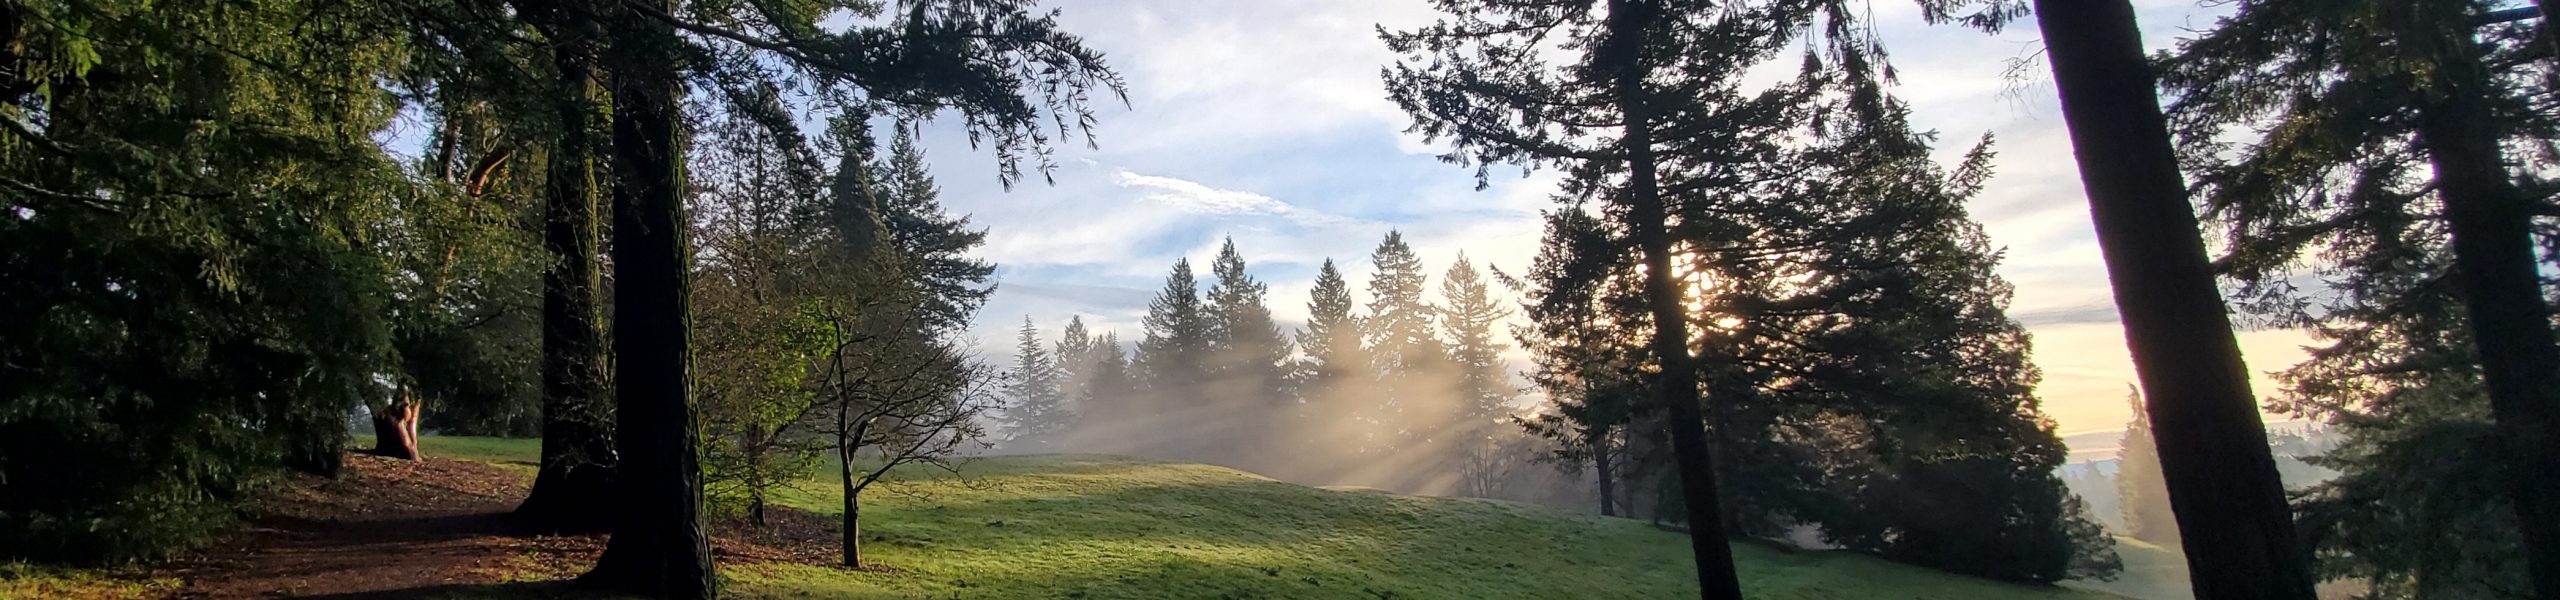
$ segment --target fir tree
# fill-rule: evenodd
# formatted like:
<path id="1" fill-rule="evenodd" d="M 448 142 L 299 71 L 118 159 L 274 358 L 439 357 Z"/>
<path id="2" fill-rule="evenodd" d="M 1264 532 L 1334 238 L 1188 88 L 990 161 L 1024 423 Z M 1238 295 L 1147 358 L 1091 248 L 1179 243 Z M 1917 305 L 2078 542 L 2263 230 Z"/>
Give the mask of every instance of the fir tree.
<path id="1" fill-rule="evenodd" d="M 2307 328 L 2322 345 L 2282 377 L 2288 386 L 2279 408 L 2344 426 L 2348 440 L 2324 462 L 2345 473 L 2298 505 L 2317 548 L 2324 574 L 2373 580 L 2379 597 L 2560 596 L 2560 481 L 2550 477 L 2502 477 L 2503 491 L 2462 482 L 2452 473 L 2552 472 L 2560 467 L 2560 358 L 2552 330 L 2548 268 L 2553 219 L 2541 191 L 2552 179 L 2526 159 L 2560 133 L 2560 119 L 2532 106 L 2549 96 L 2550 22 L 2499 23 L 2483 2 L 2252 2 L 2161 62 L 2161 85 L 2172 95 L 2171 121 L 2205 215 L 2231 246 L 2216 266 L 2239 283 L 2242 310 L 2272 325 Z M 2170 435 L 2163 431 L 2163 461 L 2176 468 Z M 2244 123 L 2270 125 L 2237 137 Z"/>
<path id="2" fill-rule="evenodd" d="M 1202 393 L 1209 376 L 1209 359 L 1213 345 L 1210 317 L 1201 300 L 1198 286 L 1187 259 L 1178 259 L 1170 271 L 1164 288 L 1155 296 L 1143 321 L 1145 336 L 1138 345 L 1131 371 L 1143 396 L 1137 400 L 1139 421 L 1123 421 L 1120 425 L 1150 424 L 1147 443 L 1157 451 L 1186 456 L 1194 448 L 1194 442 L 1213 432 L 1197 430 L 1201 420 L 1214 416 L 1203 410 L 1210 399 Z"/>
<path id="3" fill-rule="evenodd" d="M 1287 340 L 1273 322 L 1266 300 L 1267 286 L 1246 273 L 1246 264 L 1230 237 L 1223 245 L 1211 268 L 1216 281 L 1207 295 L 1206 313 L 1213 351 L 1208 366 L 1213 378 L 1206 392 L 1219 407 L 1216 421 L 1223 430 L 1241 432 L 1244 438 L 1222 450 L 1223 459 L 1236 466 L 1262 467 L 1266 456 L 1284 452 L 1272 436 L 1289 428 L 1293 399 L 1288 396 L 1286 364 L 1291 350 Z"/>
<path id="4" fill-rule="evenodd" d="M 1374 422 L 1391 425 L 1396 429 L 1378 432 L 1384 437 L 1376 442 L 1391 450 L 1422 441 L 1430 432 L 1415 430 L 1416 417 L 1428 417 L 1437 407 L 1428 403 L 1439 398 L 1435 377 L 1447 366 L 1447 359 L 1432 326 L 1436 310 L 1423 299 L 1426 282 L 1423 265 L 1398 232 L 1389 231 L 1370 256 L 1375 270 L 1367 286 L 1370 296 L 1366 316 L 1360 320 L 1362 336 L 1378 378 L 1367 412 Z"/>
<path id="5" fill-rule="evenodd" d="M 1506 416 L 1507 404 L 1514 394 L 1499 355 L 1506 347 L 1494 338 L 1494 326 L 1511 314 L 1493 297 L 1481 273 L 1462 253 L 1448 270 L 1442 282 L 1441 297 L 1445 306 L 1440 310 L 1440 323 L 1450 358 L 1458 375 L 1455 411 L 1448 426 L 1451 432 L 1471 440 L 1483 436 L 1482 430 Z"/>
<path id="6" fill-rule="evenodd" d="M 2165 547 L 2179 547 L 2181 540 L 2152 438 L 2149 416 L 2138 390 L 2128 392 L 2128 401 L 2133 411 L 2133 418 L 2127 425 L 2120 442 L 2119 460 L 2115 483 L 2122 513 L 2121 519 L 2129 537 Z"/>
<path id="7" fill-rule="evenodd" d="M 1055 451 L 1073 425 L 1072 415 L 1066 408 L 1061 386 L 1062 371 L 1055 357 L 1049 353 L 1032 321 L 1026 316 L 1019 331 L 1014 370 L 1009 374 L 1007 389 L 1012 403 L 1005 414 L 1008 449 L 1019 452 L 1038 452 Z"/>

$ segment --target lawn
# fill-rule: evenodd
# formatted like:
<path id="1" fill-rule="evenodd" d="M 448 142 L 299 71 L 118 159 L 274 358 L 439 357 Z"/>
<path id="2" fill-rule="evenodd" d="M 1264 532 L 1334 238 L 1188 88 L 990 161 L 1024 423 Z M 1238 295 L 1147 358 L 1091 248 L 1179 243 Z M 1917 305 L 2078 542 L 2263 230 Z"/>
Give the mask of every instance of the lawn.
<path id="1" fill-rule="evenodd" d="M 1327 490 L 1291 484 L 1219 467 L 1110 456 L 1052 455 L 984 459 L 965 463 L 959 476 L 919 469 L 864 495 L 863 537 L 868 558 L 887 572 L 864 572 L 782 563 L 723 565 L 725 598 L 1063 598 L 1094 599 L 1202 598 L 1449 599 L 1506 598 L 1676 598 L 1696 595 L 1686 537 L 1641 521 L 1574 514 L 1507 502 Z M 1754 599 L 2041 600 L 2118 598 L 2094 591 L 1990 582 L 1843 552 L 1793 551 L 1752 542 L 1733 545 L 1746 593 Z M 174 581 L 90 580 L 89 571 L 0 569 L 0 597 L 50 597 L 63 590 L 106 593 L 83 597 L 159 596 L 174 588 Z M 429 456 L 512 465 L 529 477 L 539 449 L 535 441 L 432 436 L 421 441 Z M 824 470 L 778 497 L 780 503 L 829 516 L 840 515 L 840 498 Z M 551 592 L 501 587 L 448 589 L 435 596 L 510 598 Z"/>
<path id="2" fill-rule="evenodd" d="M 958 477 L 918 470 L 891 486 L 864 494 L 864 539 L 868 558 L 897 572 L 865 573 L 805 566 L 741 566 L 724 569 L 734 597 L 772 598 L 1666 598 L 1695 594 L 1685 536 L 1633 520 L 1569 514 L 1532 506 L 1492 501 L 1331 491 L 1284 483 L 1224 468 L 1109 456 L 1054 455 L 982 459 L 966 464 Z M 1841 552 L 1791 552 L 1756 544 L 1734 545 L 1748 595 L 1772 600 L 1850 598 L 2023 600 L 2108 597 L 2084 591 L 1988 582 Z M 422 449 L 433 456 L 528 463 L 536 453 L 533 442 L 430 437 Z M 840 514 L 840 497 L 823 472 L 778 498 L 783 504 L 829 515 Z"/>

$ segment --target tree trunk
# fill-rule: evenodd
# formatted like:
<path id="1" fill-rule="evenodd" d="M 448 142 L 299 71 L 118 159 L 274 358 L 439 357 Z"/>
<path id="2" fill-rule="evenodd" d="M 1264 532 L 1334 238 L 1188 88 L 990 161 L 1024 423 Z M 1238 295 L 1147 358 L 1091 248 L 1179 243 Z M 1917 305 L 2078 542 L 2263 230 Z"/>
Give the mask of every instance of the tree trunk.
<path id="1" fill-rule="evenodd" d="M 371 411 L 371 423 L 377 440 L 373 453 L 380 456 L 406 460 L 421 460 L 422 456 L 417 447 L 417 426 L 419 418 L 419 404 L 406 386 L 400 386 L 395 390 L 393 402 Z"/>
<path id="2" fill-rule="evenodd" d="M 1593 444 L 1593 457 L 1599 494 L 1600 512 L 1601 516 L 1616 516 L 1616 494 L 1612 460 L 1606 429 L 1600 435 L 1595 437 Z"/>
<path id="3" fill-rule="evenodd" d="M 2539 274 L 2533 235 L 2534 203 L 2513 184 L 2499 145 L 2500 136 L 2486 100 L 2488 81 L 2464 11 L 2423 11 L 2454 22 L 2409 24 L 2406 30 L 2431 39 L 2408 40 L 2408 47 L 2433 49 L 2437 87 L 2419 107 L 2419 134 L 2433 162 L 2454 252 L 2455 266 L 2502 450 L 2505 454 L 2529 575 L 2537 598 L 2560 599 L 2560 476 L 2560 402 L 2560 346 L 2556 346 Z"/>
<path id="4" fill-rule="evenodd" d="M 686 226 L 681 190 L 681 158 L 675 126 L 681 94 L 675 36 L 669 23 L 627 8 L 611 11 L 612 39 L 604 62 L 612 73 L 615 217 L 611 250 L 616 270 L 614 332 L 617 440 L 620 460 L 615 473 L 625 508 L 598 565 L 582 579 L 610 590 L 662 598 L 701 599 L 715 596 L 714 568 L 703 513 L 703 480 L 697 452 L 698 427 L 691 402 Z"/>
<path id="5" fill-rule="evenodd" d="M 538 530 L 557 532 L 598 532 L 608 530 L 614 521 L 613 470 L 616 460 L 612 439 L 611 406 L 603 396 L 606 367 L 603 332 L 599 324 L 598 207 L 594 163 L 600 87 L 595 78 L 595 43 L 599 35 L 593 15 L 562 15 L 552 24 L 556 63 L 562 77 L 559 137 L 550 156 L 546 185 L 545 244 L 551 263 L 544 276 L 542 442 L 539 472 L 528 497 L 515 513 Z"/>
<path id="6" fill-rule="evenodd" d="M 842 542 L 844 564 L 849 567 L 860 568 L 864 566 L 860 551 L 858 490 L 855 483 L 852 464 L 851 440 L 839 437 L 839 460 L 843 505 Z M 841 411 L 839 415 L 839 432 L 847 424 Z"/>
<path id="7" fill-rule="evenodd" d="M 2265 431 L 2175 158 L 2128 0 L 2037 0 L 2036 7 L 2114 293 L 2145 398 L 2160 461 L 2183 540 L 2195 595 L 2201 600 L 2265 599 L 2308 600 L 2314 597 L 2308 558 L 2298 542 Z"/>
<path id="8" fill-rule="evenodd" d="M 1649 73 L 1643 61 L 1642 34 L 1659 9 L 1644 0 L 1610 0 L 1607 26 L 1620 72 L 1616 74 L 1617 102 L 1624 119 L 1624 136 L 1620 143 L 1631 172 L 1625 195 L 1635 240 L 1641 247 L 1646 268 L 1644 285 L 1654 327 L 1651 348 L 1661 368 L 1653 390 L 1654 402 L 1664 410 L 1672 438 L 1701 595 L 1704 600 L 1741 600 L 1742 596 L 1724 528 L 1713 463 L 1701 414 L 1697 375 L 1688 346 L 1687 316 L 1677 278 L 1665 207 L 1659 194 L 1644 81 Z"/>

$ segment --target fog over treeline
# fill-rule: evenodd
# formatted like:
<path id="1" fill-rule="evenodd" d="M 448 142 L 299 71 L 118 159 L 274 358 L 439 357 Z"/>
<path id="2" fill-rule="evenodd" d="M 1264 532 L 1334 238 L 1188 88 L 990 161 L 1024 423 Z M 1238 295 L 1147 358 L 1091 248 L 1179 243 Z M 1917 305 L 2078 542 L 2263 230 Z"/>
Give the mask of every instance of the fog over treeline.
<path id="1" fill-rule="evenodd" d="M 1386 489 L 1410 493 L 1510 498 L 1588 509 L 1589 484 L 1552 461 L 1555 449 L 1519 426 L 1529 393 L 1513 380 L 1501 355 L 1513 346 L 1507 319 L 1517 314 L 1515 295 L 1462 254 L 1443 269 L 1423 264 L 1399 233 L 1390 232 L 1365 260 L 1377 268 L 1367 282 L 1350 282 L 1328 258 L 1309 298 L 1272 299 L 1231 239 L 1209 266 L 1205 282 L 1186 260 L 1175 263 L 1137 333 L 1095 331 L 1079 315 L 1048 325 L 1025 318 L 1007 375 L 1009 400 L 998 450 L 1013 453 L 1061 452 L 1127 454 L 1223 465 L 1298 483 Z M 1290 331 L 1274 323 L 1269 304 L 1305 301 L 1310 317 L 1304 326 Z"/>

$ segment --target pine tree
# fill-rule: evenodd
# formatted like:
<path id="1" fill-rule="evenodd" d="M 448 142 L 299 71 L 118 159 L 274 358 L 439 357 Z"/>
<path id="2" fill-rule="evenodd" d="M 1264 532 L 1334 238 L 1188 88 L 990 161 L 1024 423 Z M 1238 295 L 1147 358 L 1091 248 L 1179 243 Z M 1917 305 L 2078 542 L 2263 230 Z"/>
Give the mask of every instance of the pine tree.
<path id="1" fill-rule="evenodd" d="M 1545 392 L 1548 409 L 1520 421 L 1523 427 L 1554 442 L 1559 449 L 1555 457 L 1566 466 L 1589 464 L 1593 470 L 1600 514 L 1620 516 L 1628 505 L 1621 493 L 1628 468 L 1623 438 L 1643 391 L 1638 365 L 1641 349 L 1625 340 L 1614 307 L 1626 306 L 1635 295 L 1630 268 L 1605 225 L 1576 205 L 1546 211 L 1541 246 L 1524 279 L 1528 291 L 1520 305 L 1530 324 L 1515 330 L 1515 337 L 1532 355 L 1531 381 Z"/>
<path id="2" fill-rule="evenodd" d="M 2241 356 L 2188 197 L 2130 1 L 2036 1 L 2034 13 L 2047 41 L 2048 55 L 2135 365 L 2152 415 L 2164 474 L 2183 531 L 2212 531 L 2215 541 L 2186 546 L 2196 597 L 2205 600 L 2254 598 L 2302 600 L 2314 597 L 2309 554 L 2301 548 Z"/>
<path id="3" fill-rule="evenodd" d="M 2242 310 L 2277 325 L 2309 328 L 2326 346 L 2286 373 L 2289 397 L 2279 402 L 2304 415 L 2346 425 L 2350 440 L 2326 462 L 2348 473 L 2298 505 L 2322 554 L 2351 557 L 2317 564 L 2330 575 L 2372 579 L 2380 593 L 2430 597 L 2495 596 L 2500 588 L 2560 596 L 2560 480 L 2547 477 L 2505 478 L 2497 495 L 2449 482 L 2448 471 L 2560 471 L 2551 447 L 2560 443 L 2560 359 L 2550 322 L 2552 288 L 2540 274 L 2549 258 L 2551 213 L 2537 197 L 2551 178 L 2517 163 L 2560 131 L 2550 111 L 2526 108 L 2549 94 L 2550 80 L 2528 65 L 2548 62 L 2550 22 L 2499 23 L 2483 2 L 2252 2 L 2162 62 L 2161 84 L 2172 94 L 2171 121 L 2209 221 L 2220 227 L 2231 252 L 2216 265 L 2241 284 Z M 2275 123 L 2273 129 L 2234 139 L 2242 123 Z M 2413 544 L 2415 538 L 2458 540 L 2460 544 Z"/>
<path id="4" fill-rule="evenodd" d="M 1007 449 L 1017 452 L 1039 452 L 1056 451 L 1073 424 L 1072 415 L 1067 410 L 1061 386 L 1062 371 L 1055 357 L 1049 353 L 1030 318 L 1026 316 L 1019 331 L 1015 366 L 1009 377 L 1007 390 L 1011 397 L 1012 406 L 1004 413 L 1008 430 Z"/>
<path id="5" fill-rule="evenodd" d="M 1206 312 L 1213 354 L 1207 366 L 1213 377 L 1206 393 L 1218 407 L 1217 428 L 1242 434 L 1242 438 L 1221 451 L 1227 464 L 1260 469 L 1283 451 L 1272 437 L 1288 428 L 1294 400 L 1288 395 L 1286 365 L 1290 352 L 1289 342 L 1274 323 L 1265 301 L 1268 287 L 1247 274 L 1245 262 L 1231 238 L 1224 243 L 1211 268 L 1216 281 L 1207 296 Z"/>
<path id="6" fill-rule="evenodd" d="M 1360 320 L 1362 335 L 1377 375 L 1375 391 L 1366 410 L 1372 422 L 1389 425 L 1392 429 L 1379 431 L 1383 439 L 1375 440 L 1384 449 L 1404 448 L 1422 441 L 1430 432 L 1418 430 L 1416 417 L 1437 424 L 1433 401 L 1441 397 L 1433 387 L 1448 362 L 1432 326 L 1436 310 L 1423 299 L 1427 279 L 1421 262 L 1397 231 L 1387 233 L 1370 257 L 1376 270 L 1367 286 L 1371 298 L 1367 306 L 1367 315 Z"/>
<path id="7" fill-rule="evenodd" d="M 1301 419 L 1293 441 L 1298 455 L 1314 457 L 1317 464 L 1350 465 L 1378 448 L 1377 425 L 1366 408 L 1376 373 L 1362 337 L 1362 326 L 1354 313 L 1356 305 L 1346 280 L 1330 258 L 1322 263 L 1310 294 L 1308 320 L 1295 338 L 1303 356 L 1295 369 L 1293 389 L 1301 400 Z"/>
<path id="8" fill-rule="evenodd" d="M 1143 321 L 1145 336 L 1139 343 L 1131 371 L 1142 394 L 1136 416 L 1141 420 L 1118 422 L 1122 426 L 1146 425 L 1145 444 L 1157 452 L 1188 457 L 1211 432 L 1196 429 L 1215 415 L 1205 410 L 1210 399 L 1202 392 L 1209 375 L 1209 358 L 1213 345 L 1210 317 L 1201 300 L 1198 285 L 1187 259 L 1179 259 L 1173 266 L 1164 287 L 1151 302 Z"/>
<path id="9" fill-rule="evenodd" d="M 1449 431 L 1471 441 L 1482 437 L 1484 429 L 1507 417 L 1507 406 L 1514 393 L 1499 355 L 1506 347 L 1494 338 L 1494 326 L 1511 314 L 1493 297 L 1482 275 L 1462 253 L 1448 270 L 1442 282 L 1440 320 L 1449 357 L 1454 364 L 1459 379 L 1455 398 L 1460 404 L 1452 413 Z"/>
<path id="10" fill-rule="evenodd" d="M 897 249 L 914 283 L 925 291 L 922 307 L 928 328 L 938 332 L 962 328 L 996 289 L 991 280 L 995 266 L 968 254 L 985 242 L 985 229 L 971 229 L 968 216 L 950 216 L 939 203 L 939 189 L 924 162 L 923 151 L 915 144 L 912 124 L 901 124 L 893 137 L 888 157 L 870 167 L 877 178 L 880 217 L 893 247 Z"/>
<path id="11" fill-rule="evenodd" d="M 612 435 L 611 399 L 606 396 L 607 357 L 603 325 L 597 160 L 603 139 L 603 88 L 597 76 L 597 47 L 603 35 L 594 19 L 572 19 L 556 11 L 538 11 L 526 14 L 554 39 L 553 62 L 559 77 L 556 93 L 559 132 L 550 149 L 545 186 L 545 249 L 550 255 L 550 268 L 545 271 L 543 298 L 543 392 L 540 465 L 530 492 L 514 513 L 538 529 L 568 532 L 602 532 L 612 525 L 611 511 L 592 508 L 609 504 L 615 492 L 611 473 L 616 460 Z"/>
<path id="12" fill-rule="evenodd" d="M 1072 315 L 1052 351 L 1058 366 L 1059 375 L 1058 388 L 1062 397 L 1070 406 L 1068 413 L 1082 413 L 1083 392 L 1094 376 L 1094 371 L 1099 362 L 1098 347 L 1100 340 L 1091 335 L 1080 315 Z"/>
<path id="13" fill-rule="evenodd" d="M 2122 521 L 2129 537 L 2165 547 L 2178 547 L 2181 542 L 2152 437 L 2149 416 L 2138 390 L 2128 390 L 2128 400 L 2134 416 L 2127 426 L 2120 442 L 2119 462 L 2115 482 L 2122 512 Z"/>
<path id="14" fill-rule="evenodd" d="M 1664 133 L 1661 143 L 1726 150 L 1728 140 L 1683 140 L 1682 136 L 1724 135 L 1713 123 L 1751 114 L 1746 103 L 1737 102 L 1731 89 L 1741 70 L 1770 57 L 1770 52 L 1786 45 L 1760 33 L 1790 30 L 1757 21 L 1795 23 L 1809 15 L 1759 14 L 1766 7 L 1713 7 L 1671 0 L 1616 0 L 1572 5 L 1520 5 L 1500 2 L 1442 2 L 1454 18 L 1411 32 L 1381 32 L 1390 48 L 1406 59 L 1384 73 L 1391 99 L 1416 119 L 1415 130 L 1433 139 L 1447 139 L 1457 147 L 1443 159 L 1477 165 L 1480 186 L 1491 163 L 1562 166 L 1587 178 L 1609 176 L 1610 182 L 1578 181 L 1573 187 L 1586 192 L 1606 188 L 1605 198 L 1624 207 L 1622 214 L 1645 261 L 1646 298 L 1653 314 L 1652 357 L 1663 375 L 1654 383 L 1656 405 L 1666 412 L 1683 488 L 1693 551 L 1703 598 L 1734 599 L 1742 597 L 1727 542 L 1668 227 L 1673 223 L 1657 171 L 1657 130 Z M 1551 64 L 1541 59 L 1559 44 L 1572 50 Z M 1745 110 L 1715 114 L 1745 103 Z"/>

